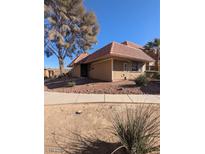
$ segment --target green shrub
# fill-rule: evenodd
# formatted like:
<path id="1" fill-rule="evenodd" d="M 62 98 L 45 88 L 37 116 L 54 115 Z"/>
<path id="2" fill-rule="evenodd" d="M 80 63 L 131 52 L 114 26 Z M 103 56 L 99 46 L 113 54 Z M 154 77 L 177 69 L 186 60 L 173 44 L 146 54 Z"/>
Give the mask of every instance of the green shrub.
<path id="1" fill-rule="evenodd" d="M 77 84 L 73 81 L 68 81 L 67 84 L 68 87 L 72 87 L 76 85 Z"/>
<path id="2" fill-rule="evenodd" d="M 117 151 L 122 148 L 126 149 L 127 153 L 128 154 L 142 154 L 155 153 L 159 153 L 160 149 L 159 140 L 159 126 L 160 122 L 159 115 L 159 110 L 156 106 L 150 105 L 145 106 L 145 105 L 138 106 L 140 107 L 129 109 L 127 107 L 126 112 L 124 117 L 122 113 L 116 114 L 112 120 L 113 128 L 114 129 L 113 133 L 118 139 L 121 144 L 118 148 L 113 151 L 112 154 L 113 154 Z"/>
<path id="3" fill-rule="evenodd" d="M 160 73 L 158 72 L 156 72 L 153 77 L 153 78 L 158 79 L 160 79 Z"/>
<path id="4" fill-rule="evenodd" d="M 141 75 L 139 76 L 135 79 L 135 82 L 138 87 L 139 86 L 146 86 L 148 83 L 147 77 L 145 75 Z"/>
<path id="5" fill-rule="evenodd" d="M 146 77 L 156 79 L 160 79 L 160 72 L 158 71 L 147 71 L 145 72 L 146 76 Z"/>

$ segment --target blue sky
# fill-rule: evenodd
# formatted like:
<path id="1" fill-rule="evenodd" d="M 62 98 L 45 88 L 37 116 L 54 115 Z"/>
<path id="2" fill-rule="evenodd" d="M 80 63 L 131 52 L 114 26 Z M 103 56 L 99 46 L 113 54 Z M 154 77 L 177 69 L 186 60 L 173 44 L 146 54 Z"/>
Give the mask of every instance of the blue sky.
<path id="1" fill-rule="evenodd" d="M 97 17 L 100 27 L 100 31 L 97 37 L 98 43 L 92 47 L 94 48 L 87 52 L 91 53 L 102 47 L 107 44 L 113 41 L 122 42 L 126 40 L 134 42 L 140 45 L 143 45 L 155 38 L 160 38 L 160 0 L 84 0 L 84 4 L 87 10 L 94 11 Z M 58 59 L 54 56 L 48 58 L 44 55 L 44 66 L 53 68 L 58 66 Z M 71 59 L 67 58 L 65 61 L 65 66 L 71 62 Z"/>

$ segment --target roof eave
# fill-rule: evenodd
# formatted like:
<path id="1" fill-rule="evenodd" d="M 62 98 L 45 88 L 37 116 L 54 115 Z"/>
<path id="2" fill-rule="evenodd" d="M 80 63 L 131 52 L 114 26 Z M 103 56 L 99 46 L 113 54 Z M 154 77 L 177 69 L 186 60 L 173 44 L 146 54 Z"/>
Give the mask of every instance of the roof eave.
<path id="1" fill-rule="evenodd" d="M 144 59 L 136 57 L 132 57 L 119 54 L 110 53 L 112 54 L 109 54 L 113 57 L 125 58 L 126 59 L 135 60 L 145 62 L 153 62 L 156 60 L 152 59 Z M 150 56 L 150 58 L 151 58 L 151 57 Z"/>

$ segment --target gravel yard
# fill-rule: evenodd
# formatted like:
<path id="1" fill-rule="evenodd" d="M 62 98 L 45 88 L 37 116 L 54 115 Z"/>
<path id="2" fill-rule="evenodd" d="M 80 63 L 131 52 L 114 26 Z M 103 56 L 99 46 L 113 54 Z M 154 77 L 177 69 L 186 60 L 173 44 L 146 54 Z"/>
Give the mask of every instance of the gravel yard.
<path id="1" fill-rule="evenodd" d="M 113 82 L 105 82 L 93 80 L 85 78 L 75 78 L 71 80 L 73 81 L 77 82 L 75 83 L 77 84 L 73 87 L 67 87 L 66 85 L 68 81 L 71 81 L 69 79 L 65 79 L 50 81 L 44 83 L 45 91 L 65 92 L 66 93 L 84 93 L 91 94 L 89 93 L 100 94 L 160 94 L 160 84 L 157 82 L 151 82 L 145 87 L 138 87 L 136 86 L 134 81 L 128 81 L 128 80 Z"/>
<path id="2" fill-rule="evenodd" d="M 107 103 L 105 104 L 78 104 L 56 105 L 45 105 L 45 117 L 45 154 L 64 154 L 60 146 L 65 146 L 69 153 L 78 154 L 109 154 L 115 149 L 119 146 L 119 144 L 115 137 L 111 133 L 111 120 L 113 113 L 117 112 L 123 114 L 125 114 L 126 107 L 131 108 L 137 107 L 140 104 L 117 104 Z M 155 107 L 159 109 L 159 104 Z M 121 154 L 124 152 L 120 152 L 116 154 Z M 160 113 L 156 112 L 158 114 Z"/>

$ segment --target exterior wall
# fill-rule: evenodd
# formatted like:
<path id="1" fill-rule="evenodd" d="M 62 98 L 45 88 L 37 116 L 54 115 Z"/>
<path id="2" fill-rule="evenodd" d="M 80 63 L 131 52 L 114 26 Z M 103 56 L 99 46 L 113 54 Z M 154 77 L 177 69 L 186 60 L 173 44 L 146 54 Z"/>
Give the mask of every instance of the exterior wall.
<path id="1" fill-rule="evenodd" d="M 71 71 L 71 75 L 74 77 L 80 77 L 80 65 L 75 65 L 72 69 Z"/>
<path id="2" fill-rule="evenodd" d="M 44 69 L 44 77 L 49 77 L 49 73 L 47 69 Z"/>
<path id="3" fill-rule="evenodd" d="M 155 62 L 149 62 L 149 66 L 155 66 Z"/>
<path id="4" fill-rule="evenodd" d="M 45 77 L 49 78 L 54 76 L 55 75 L 53 70 L 50 70 L 44 69 L 44 77 Z"/>
<path id="5" fill-rule="evenodd" d="M 148 62 L 150 63 L 146 63 L 146 70 L 151 70 L 155 71 L 159 70 L 159 64 L 158 67 L 156 62 Z"/>
<path id="6" fill-rule="evenodd" d="M 60 74 L 60 70 L 58 69 L 53 68 L 55 69 L 48 68 L 50 69 L 44 69 L 44 77 L 48 77 L 48 78 L 56 76 L 59 76 Z M 70 72 L 69 71 L 69 69 L 64 69 L 64 73 Z"/>
<path id="7" fill-rule="evenodd" d="M 127 79 L 128 80 L 132 80 L 136 78 L 140 75 L 144 73 L 146 69 L 146 64 L 143 62 L 139 62 L 140 64 L 141 71 L 132 71 L 132 65 L 134 62 L 129 60 L 115 59 L 104 59 L 106 60 L 102 60 L 95 62 L 90 63 L 88 67 L 88 76 L 89 78 L 101 80 L 106 81 L 115 81 Z M 80 65 L 75 65 L 77 66 L 74 66 L 71 72 L 72 76 L 75 77 L 80 77 Z M 124 63 L 127 63 L 127 71 L 124 71 Z"/>
<path id="8" fill-rule="evenodd" d="M 89 77 L 93 79 L 97 79 L 105 81 L 112 81 L 112 60 L 110 59 L 105 59 L 107 60 L 103 60 L 92 63 L 89 65 L 88 74 Z"/>
<path id="9" fill-rule="evenodd" d="M 113 72 L 112 70 L 113 78 L 112 76 L 113 81 L 128 79 L 128 80 L 132 80 L 138 77 L 139 75 L 143 74 L 146 68 L 146 67 L 145 63 L 141 62 L 140 63 L 141 71 L 132 71 L 132 65 L 133 61 L 121 60 L 114 59 L 113 62 Z M 124 71 L 124 63 L 127 63 L 127 71 Z"/>

